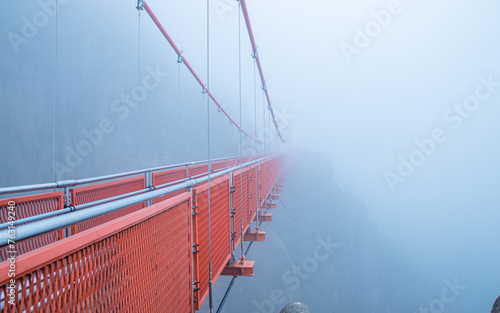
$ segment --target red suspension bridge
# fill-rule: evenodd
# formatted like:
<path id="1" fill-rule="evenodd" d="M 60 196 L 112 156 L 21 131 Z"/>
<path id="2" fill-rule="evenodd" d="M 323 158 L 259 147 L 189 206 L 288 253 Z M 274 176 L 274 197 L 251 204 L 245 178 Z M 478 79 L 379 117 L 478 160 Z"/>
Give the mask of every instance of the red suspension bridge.
<path id="1" fill-rule="evenodd" d="M 159 170 L 146 170 L 142 173 L 133 173 L 126 178 L 116 179 L 109 177 L 93 178 L 91 183 L 74 181 L 61 182 L 60 191 L 0 199 L 1 219 L 3 223 L 0 271 L 2 312 L 130 312 L 138 310 L 146 312 L 191 312 L 200 308 L 209 294 L 208 204 L 211 203 L 213 282 L 221 275 L 242 276 L 253 276 L 253 262 L 243 259 L 237 260 L 234 251 L 242 239 L 248 241 L 263 241 L 266 235 L 255 226 L 252 232 L 251 222 L 272 222 L 272 215 L 266 211 L 277 207 L 275 201 L 282 186 L 283 156 L 271 156 L 262 158 L 251 157 L 226 159 L 214 162 L 209 197 L 207 176 L 208 164 L 178 165 Z M 10 212 L 15 212 L 16 223 L 9 223 L 13 216 Z M 14 237 L 9 230 L 13 225 L 16 231 Z M 27 191 L 35 186 L 17 189 Z"/>
<path id="2" fill-rule="evenodd" d="M 0 252 L 0 312 L 195 312 L 208 298 L 212 312 L 212 286 L 221 275 L 237 276 L 253 276 L 254 262 L 246 259 L 243 242 L 265 241 L 265 232 L 260 230 L 261 222 L 272 222 L 272 215 L 267 211 L 274 208 L 284 182 L 285 155 L 278 154 L 241 156 L 211 160 L 209 152 L 207 161 L 191 162 L 106 176 L 33 185 L 0 188 Z M 137 9 L 146 11 L 178 56 L 178 62 L 184 64 L 209 98 L 240 132 L 240 139 L 244 135 L 258 142 L 262 141 L 241 128 L 241 95 L 239 122 L 232 118 L 209 90 L 209 70 L 206 84 L 202 81 L 145 1 L 138 1 Z M 253 51 L 252 56 L 257 67 L 273 125 L 280 140 L 285 142 L 275 117 L 250 21 L 248 9 L 244 0 L 239 0 L 239 7 L 244 19 Z M 208 137 L 210 141 L 210 124 L 208 123 Z"/>

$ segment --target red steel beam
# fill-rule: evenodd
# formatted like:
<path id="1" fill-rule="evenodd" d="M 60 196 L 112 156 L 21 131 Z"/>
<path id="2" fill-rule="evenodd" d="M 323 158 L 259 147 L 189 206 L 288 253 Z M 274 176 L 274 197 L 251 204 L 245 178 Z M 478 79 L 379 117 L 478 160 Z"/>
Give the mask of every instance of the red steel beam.
<path id="1" fill-rule="evenodd" d="M 169 43 L 177 55 L 181 58 L 182 62 L 191 73 L 202 88 L 206 91 L 206 86 L 204 83 L 194 70 L 186 59 L 181 52 L 159 21 L 149 6 L 145 1 L 144 3 L 144 8 L 153 21 Z M 222 106 L 215 98 L 209 90 L 208 93 L 209 96 L 217 106 L 232 123 L 247 136 L 253 140 L 260 142 L 264 141 L 254 137 L 241 128 L 241 127 L 227 112 Z M 273 115 L 273 121 L 274 119 L 274 112 Z M 269 95 L 268 100 L 269 102 Z M 267 95 L 267 89 L 266 92 Z"/>
<path id="2" fill-rule="evenodd" d="M 264 90 L 275 127 L 280 138 L 282 142 L 286 142 L 282 136 L 277 123 L 274 112 L 272 107 L 270 98 L 266 84 L 259 56 L 257 52 L 257 47 L 254 36 L 249 17 L 248 11 L 245 0 L 240 0 L 242 13 L 243 13 L 248 32 L 256 61 L 261 81 L 264 87 Z"/>

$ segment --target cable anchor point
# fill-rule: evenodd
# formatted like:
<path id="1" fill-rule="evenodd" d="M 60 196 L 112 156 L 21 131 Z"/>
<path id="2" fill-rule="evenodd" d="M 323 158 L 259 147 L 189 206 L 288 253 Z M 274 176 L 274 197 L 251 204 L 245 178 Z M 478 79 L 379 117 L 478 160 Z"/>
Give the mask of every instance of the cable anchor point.
<path id="1" fill-rule="evenodd" d="M 205 84 L 203 88 L 202 86 L 202 94 L 208 94 L 208 90 L 206 84 Z"/>
<path id="2" fill-rule="evenodd" d="M 181 53 L 182 54 L 178 55 L 178 58 L 177 63 L 183 63 L 183 52 L 181 49 Z"/>
<path id="3" fill-rule="evenodd" d="M 145 6 L 144 0 L 138 0 L 137 3 L 136 9 L 139 11 L 139 14 L 141 10 L 144 10 L 144 6 Z"/>
<path id="4" fill-rule="evenodd" d="M 258 56 L 258 48 L 254 50 L 253 50 L 251 55 L 252 57 L 252 58 L 256 59 Z"/>
<path id="5" fill-rule="evenodd" d="M 244 263 L 246 259 L 247 258 L 243 255 L 241 255 L 240 258 L 239 262 L 240 260 L 240 264 L 244 264 Z"/>

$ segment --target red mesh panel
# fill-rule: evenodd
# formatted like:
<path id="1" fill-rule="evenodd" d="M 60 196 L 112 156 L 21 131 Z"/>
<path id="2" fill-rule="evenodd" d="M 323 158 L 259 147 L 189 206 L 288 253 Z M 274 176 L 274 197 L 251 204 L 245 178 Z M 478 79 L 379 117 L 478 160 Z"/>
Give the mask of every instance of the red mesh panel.
<path id="1" fill-rule="evenodd" d="M 276 158 L 273 163 L 273 187 L 275 186 L 277 182 L 277 178 L 279 175 L 278 169 L 279 171 L 279 166 L 278 159 Z"/>
<path id="2" fill-rule="evenodd" d="M 192 312 L 192 250 L 190 237 L 191 223 L 190 192 L 123 217 L 24 255 L 16 260 L 16 286 L 17 292 L 15 305 L 11 306 L 5 296 L 9 290 L 6 284 L 12 279 L 8 275 L 9 261 L 0 263 L 0 280 L 2 297 L 4 298 L 2 312 L 95 312 L 166 312 L 171 313 Z"/>
<path id="3" fill-rule="evenodd" d="M 49 193 L 5 199 L 0 199 L 0 223 L 8 222 L 8 216 L 9 212 L 8 205 L 9 201 L 13 201 L 15 204 L 15 220 L 17 221 L 21 219 L 41 214 L 63 209 L 64 205 L 63 196 L 63 192 L 52 192 L 54 193 Z M 0 261 L 6 260 L 9 255 L 7 254 L 7 250 L 13 251 L 11 250 L 17 251 L 17 256 L 28 252 L 64 238 L 64 230 L 57 230 L 26 240 L 19 242 L 13 239 L 16 242 L 15 249 L 9 249 L 6 247 L 0 249 Z M 21 225 L 16 222 L 16 226 Z"/>
<path id="4" fill-rule="evenodd" d="M 265 168 L 265 162 L 260 162 L 260 171 L 259 175 L 260 185 L 260 192 L 259 190 L 260 195 L 260 199 L 261 201 L 260 206 L 262 207 L 265 201 L 266 197 L 265 191 L 266 187 Z"/>
<path id="5" fill-rule="evenodd" d="M 248 221 L 249 225 L 253 220 L 256 214 L 256 211 L 258 203 L 257 180 L 258 180 L 257 173 L 258 169 L 254 164 L 249 171 L 248 186 L 248 209 L 250 213 L 249 212 L 248 219 L 249 217 Z"/>
<path id="6" fill-rule="evenodd" d="M 212 163 L 212 170 L 215 171 L 221 170 L 225 168 L 226 166 L 226 161 L 219 161 Z"/>
<path id="7" fill-rule="evenodd" d="M 232 172 L 233 178 L 232 183 L 234 187 L 234 191 L 232 195 L 233 199 L 233 207 L 235 213 L 233 217 L 233 230 L 235 237 L 233 244 L 233 249 L 236 249 L 241 239 L 241 221 L 243 216 L 243 229 L 245 232 L 248 227 L 248 222 L 247 218 L 248 212 L 248 167 L 242 170 L 244 171 L 236 170 Z M 243 184 L 240 182 L 243 181 Z"/>
<path id="8" fill-rule="evenodd" d="M 269 164 L 269 160 L 267 160 L 264 164 L 265 172 L 264 170 L 265 176 L 265 197 L 266 199 L 269 194 L 270 188 L 269 189 L 270 183 L 270 177 Z"/>
<path id="9" fill-rule="evenodd" d="M 269 162 L 269 188 L 271 191 L 273 184 L 273 165 L 274 159 L 271 159 Z"/>
<path id="10" fill-rule="evenodd" d="M 140 190 L 145 189 L 145 178 L 142 176 L 113 181 L 77 188 L 71 190 L 72 205 L 78 205 L 92 202 L 120 195 Z M 144 203 L 140 203 L 135 205 L 112 212 L 81 222 L 72 227 L 72 233 L 81 232 L 114 219 L 138 210 L 144 208 Z"/>
<path id="11" fill-rule="evenodd" d="M 191 166 L 189 168 L 188 174 L 191 178 L 192 177 L 202 174 L 206 174 L 208 171 L 208 164 L 199 164 L 201 165 L 197 165 Z"/>
<path id="12" fill-rule="evenodd" d="M 214 284 L 230 258 L 230 224 L 229 191 L 229 177 L 225 176 L 215 180 L 210 183 L 212 242 L 212 256 L 213 282 Z M 207 184 L 196 189 L 196 203 L 198 215 L 194 217 L 193 235 L 198 251 L 194 256 L 195 274 L 195 281 L 199 282 L 196 287 L 200 289 L 195 291 L 196 301 L 195 309 L 199 309 L 208 295 L 209 289 L 209 253 L 208 218 L 208 199 Z"/>
<path id="13" fill-rule="evenodd" d="M 181 180 L 186 178 L 186 168 L 181 168 L 177 169 L 174 169 L 161 172 L 153 173 L 152 176 L 152 185 L 157 186 Z M 156 198 L 153 201 L 157 203 L 173 197 L 186 191 L 180 190 L 175 192 L 168 194 L 162 197 Z"/>

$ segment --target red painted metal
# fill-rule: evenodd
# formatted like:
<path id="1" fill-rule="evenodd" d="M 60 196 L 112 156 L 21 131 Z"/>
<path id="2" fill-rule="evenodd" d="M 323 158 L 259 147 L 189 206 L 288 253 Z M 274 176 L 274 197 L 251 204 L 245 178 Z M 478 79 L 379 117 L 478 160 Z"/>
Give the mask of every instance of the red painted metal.
<path id="1" fill-rule="evenodd" d="M 234 189 L 234 191 L 232 195 L 233 199 L 233 208 L 235 213 L 233 216 L 233 230 L 235 237 L 233 243 L 233 251 L 237 247 L 240 242 L 241 238 L 241 220 L 243 215 L 243 232 L 245 232 L 249 225 L 247 215 L 248 217 L 248 178 L 249 172 L 248 168 L 245 168 L 240 171 L 240 170 L 233 171 L 232 174 L 233 175 L 232 182 Z"/>
<path id="2" fill-rule="evenodd" d="M 268 160 L 267 163 L 267 193 L 268 191 L 267 197 L 268 195 L 268 198 L 271 193 L 271 178 L 272 180 L 271 173 L 271 160 Z"/>
<path id="3" fill-rule="evenodd" d="M 1 292 L 5 298 L 2 312 L 167 312 L 172 313 L 183 312 L 192 313 L 192 260 L 190 231 L 191 227 L 191 193 L 186 193 L 142 210 L 117 219 L 23 255 L 16 260 L 16 298 L 14 307 L 7 303 L 8 285 L 11 279 L 8 275 L 9 261 L 0 262 L 0 280 Z"/>
<path id="4" fill-rule="evenodd" d="M 260 213 L 258 220 L 264 222 L 272 222 L 272 214 L 270 213 Z M 256 218 L 255 220 L 257 220 Z"/>
<path id="5" fill-rule="evenodd" d="M 63 192 L 53 192 L 51 193 L 40 194 L 34 195 L 17 197 L 5 199 L 0 199 L 0 223 L 8 222 L 8 206 L 10 201 L 15 202 L 15 219 L 16 221 L 21 219 L 63 209 L 64 205 Z M 4 261 L 9 257 L 8 250 L 12 251 L 13 250 L 17 251 L 16 256 L 21 255 L 64 238 L 64 230 L 62 229 L 19 242 L 15 242 L 15 249 L 8 249 L 8 247 L 4 247 L 0 249 L 0 261 Z M 16 223 L 16 226 L 21 225 Z"/>
<path id="6" fill-rule="evenodd" d="M 178 181 L 187 178 L 186 172 L 186 168 L 180 168 L 160 172 L 152 173 L 152 186 L 158 186 L 172 182 Z M 173 192 L 161 197 L 155 198 L 152 203 L 157 203 L 173 197 L 184 192 L 183 190 L 178 190 L 180 191 Z"/>
<path id="7" fill-rule="evenodd" d="M 252 261 L 244 260 L 243 263 L 237 262 L 232 265 L 229 265 L 225 267 L 221 275 L 228 276 L 243 276 L 250 277 L 254 276 L 254 267 L 255 261 Z"/>
<path id="8" fill-rule="evenodd" d="M 265 240 L 265 235 L 266 233 L 262 231 L 247 231 L 244 235 L 244 241 L 252 241 L 256 242 L 257 241 L 264 242 Z"/>
<path id="9" fill-rule="evenodd" d="M 175 44 L 172 39 L 161 24 L 149 6 L 145 1 L 144 4 L 144 8 L 158 28 L 167 40 L 178 56 L 181 57 L 182 55 L 182 62 L 190 72 L 196 80 L 201 87 L 206 91 L 206 86 L 199 76 L 196 73 L 187 60 L 182 54 L 178 47 Z M 208 94 L 209 96 L 217 106 L 230 121 L 247 136 L 252 139 L 258 142 L 263 142 L 263 141 L 254 137 L 241 128 L 231 116 L 227 112 L 209 91 Z"/>
<path id="10" fill-rule="evenodd" d="M 274 186 L 274 180 L 275 172 L 274 174 L 275 160 L 273 159 L 272 158 L 269 162 L 269 168 L 270 184 L 269 188 L 271 192 L 273 191 L 272 190 Z M 271 193 L 269 194 L 271 195 L 273 193 Z"/>
<path id="11" fill-rule="evenodd" d="M 267 202 L 265 203 L 263 208 L 266 209 L 276 209 L 277 205 L 276 202 Z"/>
<path id="12" fill-rule="evenodd" d="M 269 185 L 270 187 L 269 165 L 269 161 L 267 160 L 262 162 L 261 163 L 261 196 L 262 203 L 261 201 L 261 207 L 262 207 L 269 194 L 270 190 Z"/>
<path id="13" fill-rule="evenodd" d="M 242 13 L 243 13 L 244 17 L 251 43 L 253 51 L 257 51 L 257 47 L 254 36 L 245 0 L 240 0 Z M 269 108 L 273 121 L 279 136 L 282 142 L 285 142 L 284 138 L 283 138 L 278 126 L 273 109 L 271 103 L 270 97 L 268 91 L 267 86 L 264 90 Z M 261 80 L 263 86 L 266 86 L 266 82 L 264 76 L 260 60 L 260 58 L 257 53 L 256 60 L 257 66 Z"/>
<path id="14" fill-rule="evenodd" d="M 208 165 L 206 162 L 205 164 L 201 164 L 197 165 L 189 166 L 188 173 L 189 176 L 192 177 L 203 174 L 206 174 L 208 171 Z"/>
<path id="15" fill-rule="evenodd" d="M 257 165 L 252 165 L 249 171 L 248 182 L 248 209 L 249 213 L 248 218 L 248 224 L 250 224 L 253 220 L 256 214 L 258 205 L 258 192 L 257 188 L 258 178 L 258 170 Z"/>
<path id="16" fill-rule="evenodd" d="M 139 177 L 134 177 L 97 184 L 71 189 L 72 204 L 74 206 L 104 199 L 136 191 L 145 189 L 145 180 L 144 176 L 137 176 Z M 112 212 L 84 221 L 72 226 L 71 231 L 72 234 L 78 233 L 96 226 L 141 209 L 145 207 L 145 203 L 141 203 Z"/>
<path id="17" fill-rule="evenodd" d="M 208 239 L 208 184 L 204 182 L 192 188 L 192 192 L 184 192 L 175 196 L 169 195 L 153 206 L 137 211 L 142 205 L 127 213 L 122 212 L 114 217 L 105 215 L 112 221 L 101 220 L 95 221 L 92 228 L 62 240 L 62 230 L 41 236 L 54 236 L 32 244 L 16 261 L 16 286 L 18 293 L 16 307 L 7 304 L 8 261 L 0 262 L 0 293 L 4 295 L 3 312 L 35 311 L 41 312 L 133 312 L 138 310 L 150 312 L 193 312 L 193 304 L 198 310 L 208 295 L 209 262 Z M 258 182 L 260 177 L 262 201 L 273 196 L 278 190 L 271 191 L 276 184 L 280 185 L 286 176 L 280 176 L 283 158 L 261 161 L 261 174 L 255 164 L 232 172 L 234 191 L 231 196 L 236 214 L 233 221 L 236 238 L 232 248 L 230 238 L 230 195 L 229 176 L 225 175 L 210 181 L 211 204 L 213 280 L 214 284 L 225 268 L 231 273 L 242 269 L 226 268 L 231 249 L 235 249 L 241 240 L 241 216 L 244 222 L 243 229 L 247 240 L 264 240 L 264 233 L 247 233 L 250 223 L 256 216 Z M 102 199 L 144 188 L 144 177 L 140 176 L 78 188 L 71 190 L 74 205 Z M 14 201 L 25 217 L 63 208 L 63 193 L 59 192 L 0 200 L 0 207 L 5 207 L 10 199 Z M 186 168 L 153 173 L 153 185 L 159 185 L 186 178 Z M 208 164 L 199 164 L 189 168 L 190 176 L 206 173 Z M 214 168 L 221 169 L 223 165 L 230 166 L 235 160 L 213 162 Z M 259 221 L 272 221 L 272 214 L 261 213 Z M 0 213 L 4 221 L 6 217 L 4 208 Z M 193 277 L 196 284 L 197 289 L 193 289 Z M 249 157 L 239 161 L 251 161 Z"/>
<path id="18" fill-rule="evenodd" d="M 271 192 L 273 184 L 273 179 L 272 164 L 273 160 L 272 159 L 268 161 L 268 187 L 269 195 L 271 195 Z"/>
<path id="19" fill-rule="evenodd" d="M 221 170 L 225 168 L 226 166 L 226 161 L 216 161 L 218 162 L 213 162 L 212 165 L 212 170 L 215 171 Z"/>
<path id="20" fill-rule="evenodd" d="M 268 163 L 268 169 L 267 167 L 268 173 L 268 189 L 269 195 L 271 194 L 272 184 L 272 160 L 269 160 Z"/>
<path id="21" fill-rule="evenodd" d="M 210 186 L 211 218 L 212 255 L 213 283 L 215 283 L 230 258 L 230 219 L 229 196 L 229 176 L 225 176 L 211 181 Z M 196 238 L 194 242 L 198 251 L 194 256 L 195 275 L 195 281 L 199 282 L 197 285 L 198 290 L 195 291 L 195 309 L 199 309 L 208 295 L 209 291 L 209 262 L 208 209 L 208 187 L 206 184 L 194 190 L 195 201 L 198 215 L 194 218 L 196 223 L 193 228 L 193 238 Z"/>

